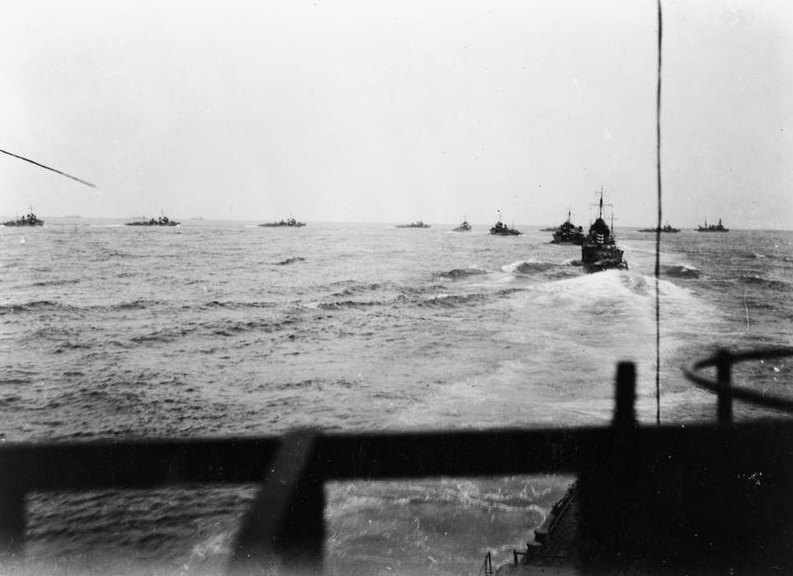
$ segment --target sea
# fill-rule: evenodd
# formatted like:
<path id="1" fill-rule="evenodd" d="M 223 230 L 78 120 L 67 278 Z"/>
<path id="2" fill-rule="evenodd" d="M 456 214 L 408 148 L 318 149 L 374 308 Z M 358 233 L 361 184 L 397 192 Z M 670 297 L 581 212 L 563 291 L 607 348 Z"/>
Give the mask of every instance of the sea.
<path id="1" fill-rule="evenodd" d="M 655 236 L 627 228 L 615 230 L 630 270 L 583 274 L 579 247 L 549 244 L 550 232 L 518 224 L 522 237 L 492 237 L 484 224 L 464 233 L 450 231 L 454 224 L 411 230 L 388 224 L 311 223 L 301 228 L 262 228 L 251 222 L 189 220 L 176 227 L 127 227 L 120 219 L 52 218 L 41 228 L 0 228 L 0 442 L 7 444 L 97 440 L 268 436 L 307 426 L 326 431 L 478 430 L 505 427 L 552 428 L 608 424 L 612 416 L 615 364 L 626 359 L 638 365 L 638 420 L 653 426 L 659 401 L 662 423 L 713 422 L 715 398 L 685 380 L 682 367 L 717 350 L 793 345 L 793 231 L 732 230 L 728 233 L 699 233 L 691 229 L 661 236 L 659 400 L 656 396 Z M 337 575 L 478 575 L 488 551 L 495 565 L 510 562 L 573 479 L 551 474 L 523 477 L 329 483 L 326 487 L 326 571 Z M 0 561 L 0 572 L 19 574 L 205 575 L 223 573 L 239 520 L 257 487 L 193 486 L 152 490 L 32 494 L 27 498 L 27 559 Z M 792 395 L 790 358 L 737 366 L 735 380 L 773 395 Z M 736 420 L 789 417 L 736 404 Z"/>

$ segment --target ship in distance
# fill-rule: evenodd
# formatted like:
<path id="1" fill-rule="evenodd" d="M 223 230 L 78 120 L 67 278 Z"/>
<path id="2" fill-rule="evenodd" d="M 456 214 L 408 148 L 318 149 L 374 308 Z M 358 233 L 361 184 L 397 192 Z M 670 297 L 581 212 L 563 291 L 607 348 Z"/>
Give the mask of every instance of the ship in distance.
<path id="1" fill-rule="evenodd" d="M 467 217 L 459 226 L 455 227 L 452 231 L 457 232 L 466 232 L 471 230 L 471 226 L 467 221 Z"/>
<path id="2" fill-rule="evenodd" d="M 567 244 L 582 245 L 585 237 L 582 226 L 575 226 L 571 221 L 571 211 L 568 209 L 568 216 L 566 221 L 557 228 L 553 229 L 553 238 L 551 243 L 558 244 Z"/>
<path id="3" fill-rule="evenodd" d="M 169 227 L 176 226 L 180 225 L 180 222 L 169 219 L 168 217 L 164 215 L 157 218 L 143 219 L 142 220 L 125 223 L 125 225 L 130 226 L 162 226 Z"/>
<path id="4" fill-rule="evenodd" d="M 720 218 L 717 225 L 709 224 L 706 221 L 704 226 L 698 226 L 697 232 L 729 232 L 729 229 L 724 227 L 721 220 Z"/>
<path id="5" fill-rule="evenodd" d="M 258 226 L 263 227 L 302 227 L 306 225 L 304 222 L 298 222 L 295 218 L 291 217 L 286 220 L 281 220 L 277 222 L 272 222 L 259 224 Z"/>
<path id="6" fill-rule="evenodd" d="M 418 221 L 410 223 L 408 224 L 404 224 L 398 225 L 395 227 L 400 228 L 430 228 L 430 224 L 426 224 L 421 220 L 417 220 Z"/>
<path id="7" fill-rule="evenodd" d="M 603 218 L 603 188 L 599 191 L 600 197 L 598 208 L 598 215 L 595 221 L 590 227 L 587 235 L 583 242 L 581 263 L 586 272 L 594 272 L 612 269 L 627 269 L 628 265 L 623 256 L 623 250 L 616 245 L 615 237 L 612 232 L 613 222 L 611 229 Z"/>
<path id="8" fill-rule="evenodd" d="M 14 220 L 10 220 L 3 223 L 3 226 L 8 227 L 24 227 L 43 226 L 44 221 L 40 219 L 32 212 L 31 212 L 26 215 L 18 218 Z"/>
<path id="9" fill-rule="evenodd" d="M 512 235 L 522 235 L 522 232 L 521 232 L 515 228 L 511 228 L 506 225 L 502 223 L 502 219 L 500 211 L 498 211 L 498 221 L 494 226 L 490 228 L 490 234 L 493 235 L 509 236 Z"/>
<path id="10" fill-rule="evenodd" d="M 661 227 L 660 226 L 660 233 L 679 233 L 681 229 L 674 228 L 668 223 Z M 659 228 L 644 228 L 637 231 L 644 233 L 655 233 Z"/>

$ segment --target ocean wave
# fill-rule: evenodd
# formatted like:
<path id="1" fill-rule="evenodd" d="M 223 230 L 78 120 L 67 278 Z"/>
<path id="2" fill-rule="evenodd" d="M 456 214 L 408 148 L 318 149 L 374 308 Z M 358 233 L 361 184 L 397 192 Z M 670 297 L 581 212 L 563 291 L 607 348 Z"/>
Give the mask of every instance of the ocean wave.
<path id="1" fill-rule="evenodd" d="M 441 279 L 457 280 L 473 276 L 486 274 L 487 272 L 479 268 L 471 267 L 467 268 L 456 268 L 442 273 L 437 277 Z"/>
<path id="2" fill-rule="evenodd" d="M 516 293 L 525 292 L 527 288 L 521 287 L 510 287 L 488 292 L 476 292 L 459 294 L 445 293 L 439 293 L 428 296 L 424 295 L 417 297 L 405 299 L 412 305 L 424 308 L 455 308 L 476 306 L 510 296 Z"/>
<path id="3" fill-rule="evenodd" d="M 388 289 L 390 285 L 382 283 L 368 283 L 353 281 L 347 281 L 339 283 L 335 283 L 332 285 L 345 285 L 345 288 L 332 294 L 335 297 L 347 297 L 362 293 L 374 291 L 382 289 Z"/>
<path id="4" fill-rule="evenodd" d="M 751 260 L 765 258 L 765 255 L 756 252 L 750 251 L 746 251 L 734 250 L 730 256 L 737 258 L 749 259 Z"/>
<path id="5" fill-rule="evenodd" d="M 654 278 L 633 272 L 612 270 L 591 274 L 587 274 L 542 284 L 531 288 L 530 293 L 543 295 L 543 301 L 550 297 L 554 305 L 558 306 L 562 302 L 568 302 L 578 307 L 589 310 L 595 302 L 609 302 L 638 309 L 646 307 L 649 299 L 654 299 Z M 669 280 L 660 280 L 659 287 L 662 296 L 693 306 L 698 301 L 688 289 L 677 286 Z"/>
<path id="6" fill-rule="evenodd" d="M 39 312 L 49 310 L 67 311 L 76 309 L 75 307 L 68 305 L 48 300 L 35 300 L 24 303 L 16 303 L 18 304 L 7 303 L 0 305 L 0 315 L 21 313 L 28 312 Z"/>
<path id="7" fill-rule="evenodd" d="M 63 285 L 76 284 L 80 282 L 80 279 L 59 279 L 57 280 L 38 281 L 33 283 L 32 282 L 32 286 L 37 287 L 60 286 Z"/>
<path id="8" fill-rule="evenodd" d="M 677 264 L 679 265 L 668 266 L 664 267 L 663 274 L 665 276 L 675 278 L 698 278 L 702 275 L 699 270 L 693 266 L 686 264 Z"/>
<path id="9" fill-rule="evenodd" d="M 449 287 L 442 284 L 430 284 L 423 286 L 404 286 L 399 289 L 403 298 L 411 298 L 416 297 L 420 298 L 425 296 L 428 294 L 441 293 Z"/>
<path id="10" fill-rule="evenodd" d="M 781 290 L 788 291 L 793 289 L 793 285 L 787 282 L 780 280 L 766 278 L 755 275 L 748 276 L 740 276 L 739 281 L 744 284 L 759 286 L 775 290 Z"/>
<path id="11" fill-rule="evenodd" d="M 307 260 L 303 257 L 298 256 L 296 257 L 290 257 L 276 263 L 276 265 L 282 265 L 280 266 L 287 265 L 301 262 L 305 262 Z"/>
<path id="12" fill-rule="evenodd" d="M 254 331 L 269 333 L 275 332 L 281 329 L 297 322 L 294 318 L 289 317 L 281 320 L 267 320 L 263 319 L 243 321 L 236 321 L 226 320 L 219 322 L 209 324 L 205 324 L 200 327 L 204 330 L 210 330 L 213 334 L 220 335 L 229 335 Z"/>
<path id="13" fill-rule="evenodd" d="M 760 310 L 774 311 L 779 309 L 778 303 L 769 300 L 761 296 L 756 295 L 749 292 L 743 296 L 743 303 L 746 308 L 751 311 Z"/>
<path id="14" fill-rule="evenodd" d="M 61 343 L 57 348 L 53 351 L 58 354 L 68 350 L 76 350 L 89 349 L 93 346 L 84 342 L 76 342 L 69 341 Z"/>
<path id="15" fill-rule="evenodd" d="M 0 386 L 7 385 L 15 385 L 30 384 L 34 381 L 33 378 L 13 377 L 0 377 Z"/>
<path id="16" fill-rule="evenodd" d="M 453 308 L 483 303 L 489 296 L 483 293 L 473 293 L 471 294 L 440 294 L 428 297 L 416 303 L 420 307 L 428 307 L 433 308 L 437 307 L 444 308 Z"/>
<path id="17" fill-rule="evenodd" d="M 182 327 L 165 328 L 134 336 L 129 340 L 136 344 L 164 343 L 173 342 L 192 335 L 216 336 L 229 337 L 248 332 L 256 331 L 266 333 L 272 333 L 294 322 L 291 318 L 281 321 L 259 320 L 250 320 L 238 321 L 225 319 L 220 321 L 210 322 L 203 322 L 197 325 Z"/>
<path id="18" fill-rule="evenodd" d="M 170 328 L 166 329 L 158 330 L 129 338 L 132 342 L 140 344 L 145 343 L 172 342 L 194 331 L 194 330 L 174 328 Z"/>
<path id="19" fill-rule="evenodd" d="M 112 310 L 132 310 L 145 309 L 150 307 L 159 303 L 160 302 L 155 301 L 151 301 L 139 299 L 134 301 L 124 302 L 117 304 L 111 305 L 110 308 Z"/>
<path id="20" fill-rule="evenodd" d="M 249 302 L 237 301 L 222 301 L 214 300 L 203 304 L 199 308 L 203 309 L 222 308 L 235 310 L 244 309 L 272 308 L 278 305 L 277 303 L 265 301 L 253 301 Z M 193 305 L 185 305 L 182 309 L 187 310 L 193 309 Z"/>
<path id="21" fill-rule="evenodd" d="M 793 262 L 793 257 L 788 255 L 778 254 L 769 253 L 769 254 L 758 252 L 738 252 L 735 256 L 741 257 L 747 259 L 754 259 L 761 260 L 765 259 L 786 262 Z"/>
<path id="22" fill-rule="evenodd" d="M 337 310 L 344 309 L 365 308 L 385 304 L 385 302 L 377 301 L 365 301 L 351 300 L 340 300 L 329 302 L 322 302 L 316 305 L 316 307 L 325 310 Z"/>
<path id="23" fill-rule="evenodd" d="M 520 261 L 502 267 L 502 272 L 525 275 L 530 275 L 547 272 L 556 268 L 560 265 L 556 263 L 545 261 L 537 261 L 532 260 L 528 261 Z"/>

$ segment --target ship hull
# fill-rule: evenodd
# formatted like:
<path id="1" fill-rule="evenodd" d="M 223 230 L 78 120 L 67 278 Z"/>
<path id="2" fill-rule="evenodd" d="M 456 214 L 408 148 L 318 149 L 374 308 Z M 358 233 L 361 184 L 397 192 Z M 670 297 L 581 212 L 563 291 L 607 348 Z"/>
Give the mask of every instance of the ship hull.
<path id="1" fill-rule="evenodd" d="M 582 265 L 586 272 L 591 273 L 613 269 L 628 270 L 628 263 L 623 259 L 623 251 L 613 244 L 605 245 L 585 243 L 582 246 Z"/>

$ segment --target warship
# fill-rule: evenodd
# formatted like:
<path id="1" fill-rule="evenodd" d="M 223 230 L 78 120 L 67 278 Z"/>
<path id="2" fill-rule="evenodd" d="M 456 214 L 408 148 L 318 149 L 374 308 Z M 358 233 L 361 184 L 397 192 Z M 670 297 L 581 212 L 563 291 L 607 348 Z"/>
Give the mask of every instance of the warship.
<path id="1" fill-rule="evenodd" d="M 176 226 L 180 225 L 180 222 L 169 219 L 167 216 L 161 216 L 157 218 L 144 219 L 139 221 L 136 221 L 125 223 L 125 225 L 130 226 L 153 226 L 157 227 L 160 226 L 169 227 Z"/>
<path id="2" fill-rule="evenodd" d="M 509 236 L 512 235 L 522 235 L 522 232 L 514 228 L 510 228 L 506 225 L 502 223 L 501 213 L 498 210 L 498 221 L 494 226 L 490 228 L 490 234 L 495 235 Z"/>
<path id="3" fill-rule="evenodd" d="M 17 219 L 8 221 L 2 223 L 3 226 L 8 227 L 26 227 L 43 226 L 44 221 L 39 219 L 32 211 L 26 215 Z"/>
<path id="4" fill-rule="evenodd" d="M 457 232 L 466 232 L 471 230 L 471 225 L 467 222 L 466 218 L 459 226 L 455 227 L 452 231 Z"/>
<path id="5" fill-rule="evenodd" d="M 418 220 L 418 221 L 407 224 L 397 225 L 396 228 L 430 228 L 430 224 L 425 224 L 422 220 Z"/>
<path id="6" fill-rule="evenodd" d="M 603 218 L 603 188 L 599 191 L 600 197 L 598 207 L 598 215 L 594 223 L 590 226 L 589 231 L 582 244 L 582 255 L 581 262 L 586 272 L 594 272 L 612 269 L 627 269 L 628 265 L 623 256 L 623 251 L 616 244 L 614 235 L 612 231 L 613 223 L 611 229 Z"/>
<path id="7" fill-rule="evenodd" d="M 679 233 L 681 229 L 674 228 L 668 223 L 663 226 L 659 228 L 649 228 L 639 229 L 638 232 L 647 233 L 654 233 L 658 231 L 662 233 Z"/>
<path id="8" fill-rule="evenodd" d="M 276 222 L 258 224 L 258 226 L 263 227 L 302 227 L 306 225 L 304 222 L 299 222 L 291 216 L 289 219 Z"/>
<path id="9" fill-rule="evenodd" d="M 697 232 L 729 232 L 729 229 L 724 227 L 721 220 L 720 218 L 717 225 L 709 224 L 706 221 L 704 226 L 698 226 Z"/>
<path id="10" fill-rule="evenodd" d="M 582 245 L 584 241 L 585 237 L 582 226 L 575 226 L 571 221 L 571 211 L 568 209 L 568 216 L 566 221 L 557 228 L 553 230 L 553 238 L 551 243 L 558 244 L 567 244 Z"/>

